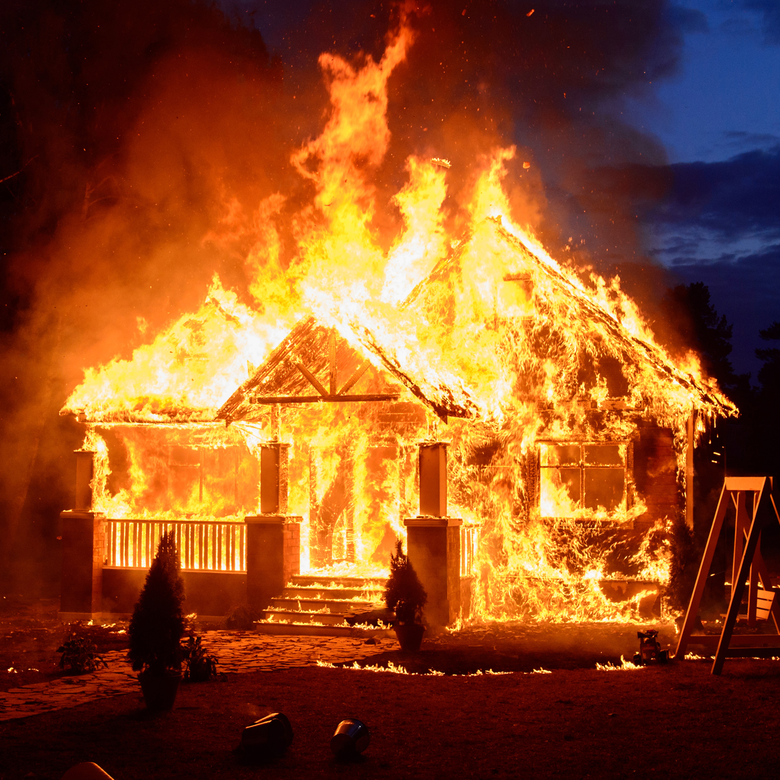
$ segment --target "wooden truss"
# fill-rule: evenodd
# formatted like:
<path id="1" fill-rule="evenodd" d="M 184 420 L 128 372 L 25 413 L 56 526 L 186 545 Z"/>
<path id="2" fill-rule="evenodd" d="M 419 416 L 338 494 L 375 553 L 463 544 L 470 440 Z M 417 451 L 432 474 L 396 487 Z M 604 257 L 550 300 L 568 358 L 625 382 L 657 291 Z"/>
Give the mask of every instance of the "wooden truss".
<path id="1" fill-rule="evenodd" d="M 272 396 L 254 396 L 250 398 L 250 402 L 260 404 L 330 402 L 359 402 L 397 400 L 401 393 L 364 394 L 349 394 L 349 390 L 360 380 L 370 367 L 370 361 L 364 360 L 349 377 L 340 389 L 338 389 L 338 374 L 336 333 L 335 329 L 331 327 L 328 342 L 328 387 L 326 388 L 316 375 L 299 360 L 294 361 L 295 368 L 301 373 L 312 387 L 317 391 L 317 395 L 309 394 L 284 395 Z"/>
<path id="2" fill-rule="evenodd" d="M 683 658 L 689 644 L 703 645 L 710 652 L 717 646 L 711 670 L 712 674 L 720 674 L 726 657 L 770 657 L 780 655 L 780 604 L 777 598 L 772 599 L 769 611 L 776 633 L 737 635 L 733 634 L 746 584 L 748 588 L 747 622 L 750 627 L 756 627 L 759 605 L 759 580 L 764 591 L 774 594 L 768 570 L 760 552 L 760 539 L 762 530 L 772 523 L 772 513 L 780 524 L 780 516 L 772 494 L 772 477 L 726 477 L 724 482 L 707 543 L 674 657 Z M 731 599 L 720 635 L 693 634 L 701 600 L 729 506 L 735 508 L 734 539 L 731 584 Z"/>

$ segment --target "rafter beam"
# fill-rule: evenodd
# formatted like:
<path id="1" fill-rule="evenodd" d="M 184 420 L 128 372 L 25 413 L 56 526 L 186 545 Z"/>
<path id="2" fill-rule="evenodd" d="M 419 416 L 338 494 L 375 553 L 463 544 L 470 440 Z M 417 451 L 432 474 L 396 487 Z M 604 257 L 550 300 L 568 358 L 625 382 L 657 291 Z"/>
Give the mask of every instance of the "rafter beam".
<path id="1" fill-rule="evenodd" d="M 320 382 L 314 374 L 310 371 L 300 362 L 296 362 L 295 366 L 318 392 L 323 397 L 329 396 L 330 394 Z"/>
<path id="2" fill-rule="evenodd" d="M 370 366 L 370 361 L 365 360 L 355 371 L 340 390 L 335 394 L 342 395 L 348 392 L 362 377 L 366 372 Z"/>
<path id="3" fill-rule="evenodd" d="M 272 404 L 285 404 L 331 402 L 360 402 L 383 401 L 394 401 L 400 398 L 401 393 L 389 393 L 383 394 L 346 395 L 340 394 L 332 395 L 328 394 L 322 395 L 278 396 L 261 397 L 257 396 L 249 398 L 250 403 L 267 405 Z"/>
<path id="4" fill-rule="evenodd" d="M 334 328 L 331 327 L 329 337 L 329 385 L 330 395 L 335 395 L 337 392 L 337 375 L 336 352 L 336 333 Z"/>

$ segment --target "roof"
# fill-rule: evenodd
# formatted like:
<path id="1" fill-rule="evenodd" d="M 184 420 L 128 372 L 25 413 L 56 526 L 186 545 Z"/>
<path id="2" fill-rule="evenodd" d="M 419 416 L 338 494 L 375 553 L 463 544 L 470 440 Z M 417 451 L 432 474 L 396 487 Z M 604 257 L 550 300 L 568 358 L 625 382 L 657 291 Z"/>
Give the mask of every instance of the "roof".
<path id="1" fill-rule="evenodd" d="M 456 391 L 442 383 L 431 383 L 400 362 L 398 358 L 381 345 L 369 328 L 353 323 L 325 324 L 311 315 L 298 322 L 285 339 L 277 346 L 258 370 L 234 392 L 217 413 L 217 419 L 229 421 L 260 419 L 263 405 L 278 403 L 354 402 L 396 400 L 407 390 L 440 416 L 468 417 L 477 414 L 477 408 L 464 390 Z"/>
<path id="2" fill-rule="evenodd" d="M 694 362 L 686 368 L 655 341 L 651 332 L 641 321 L 635 306 L 619 289 L 619 279 L 609 283 L 597 279 L 596 289 L 587 288 L 574 273 L 563 268 L 524 235 L 517 235 L 498 218 L 489 220 L 482 236 L 471 234 L 420 283 L 402 305 L 424 314 L 449 309 L 455 297 L 468 298 L 464 291 L 470 285 L 483 291 L 503 282 L 527 282 L 533 290 L 533 316 L 502 319 L 498 311 L 493 328 L 513 332 L 497 343 L 504 347 L 508 339 L 516 355 L 524 348 L 535 352 L 537 363 L 554 351 L 550 343 L 560 340 L 558 373 L 563 376 L 579 355 L 609 356 L 619 362 L 629 383 L 635 386 L 646 404 L 654 406 L 657 413 L 670 403 L 685 408 L 686 415 L 693 407 L 716 416 L 734 415 L 738 410 L 719 390 L 715 381 L 701 374 Z M 490 272 L 484 271 L 485 256 L 491 252 L 502 259 Z M 580 379 L 573 370 L 570 377 L 572 393 L 581 392 Z M 519 356 L 523 371 L 531 372 L 533 357 Z M 472 300 L 459 317 L 466 318 L 475 305 Z"/>

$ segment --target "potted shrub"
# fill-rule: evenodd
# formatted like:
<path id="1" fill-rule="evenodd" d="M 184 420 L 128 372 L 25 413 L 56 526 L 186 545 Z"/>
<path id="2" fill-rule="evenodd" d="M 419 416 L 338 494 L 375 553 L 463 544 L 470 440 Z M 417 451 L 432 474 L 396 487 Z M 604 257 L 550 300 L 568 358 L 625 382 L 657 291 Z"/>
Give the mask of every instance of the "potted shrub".
<path id="1" fill-rule="evenodd" d="M 62 654 L 59 663 L 61 669 L 75 675 L 79 675 L 96 671 L 101 667 L 108 667 L 101 655 L 97 654 L 97 646 L 87 637 L 78 635 L 75 630 L 70 630 L 64 642 L 56 651 Z"/>
<path id="2" fill-rule="evenodd" d="M 183 682 L 205 682 L 216 676 L 217 656 L 208 654 L 202 643 L 202 637 L 191 634 L 182 646 L 183 664 Z"/>
<path id="3" fill-rule="evenodd" d="M 180 563 L 173 532 L 163 534 L 128 628 L 130 648 L 128 656 L 134 670 L 139 672 L 139 678 L 147 708 L 151 711 L 172 710 L 181 677 L 182 647 L 181 642 L 185 628 L 185 620 L 182 611 L 184 589 L 180 571 Z"/>
<path id="4" fill-rule="evenodd" d="M 424 634 L 423 617 L 423 608 L 427 601 L 427 594 L 416 572 L 403 551 L 402 541 L 397 539 L 395 554 L 391 554 L 390 575 L 385 590 L 385 602 L 387 607 L 395 613 L 394 627 L 401 649 L 405 651 L 419 651 Z"/>

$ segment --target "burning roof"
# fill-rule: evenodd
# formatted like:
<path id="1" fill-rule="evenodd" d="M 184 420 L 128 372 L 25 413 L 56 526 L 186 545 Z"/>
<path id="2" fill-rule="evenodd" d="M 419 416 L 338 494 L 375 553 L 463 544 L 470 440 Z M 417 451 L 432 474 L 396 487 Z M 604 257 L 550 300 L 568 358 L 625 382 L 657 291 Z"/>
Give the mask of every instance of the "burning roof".
<path id="1" fill-rule="evenodd" d="M 472 416 L 478 410 L 465 391 L 457 393 L 442 384 L 434 385 L 403 367 L 396 357 L 384 349 L 367 327 L 354 324 L 340 327 L 349 335 L 349 340 L 339 335 L 337 327 L 328 327 L 312 316 L 298 323 L 257 372 L 236 391 L 218 412 L 217 419 L 254 421 L 260 418 L 263 404 L 397 400 L 405 387 L 442 417 L 452 416 L 461 417 Z M 324 373 L 329 378 L 320 380 Z"/>
<path id="2" fill-rule="evenodd" d="M 282 257 L 282 233 L 276 223 L 287 195 L 278 192 L 265 200 L 257 212 L 258 242 L 248 256 L 250 307 L 216 284 L 198 313 L 183 317 L 128 360 L 116 359 L 100 370 L 89 370 L 62 410 L 96 422 L 201 422 L 254 417 L 251 393 L 264 403 L 273 398 L 344 401 L 345 387 L 364 360 L 371 367 L 353 381 L 365 397 L 391 395 L 387 387 L 404 388 L 439 414 L 500 422 L 529 408 L 588 404 L 590 408 L 648 410 L 662 423 L 679 431 L 693 408 L 712 416 L 735 414 L 737 410 L 700 371 L 694 356 L 681 368 L 659 346 L 631 300 L 621 292 L 619 282 L 593 277 L 589 287 L 550 257 L 528 231 L 511 220 L 512 209 L 502 183 L 516 148 L 492 148 L 472 185 L 459 191 L 461 213 L 468 216 L 468 226 L 457 241 L 448 232 L 448 169 L 439 158 L 407 157 L 408 182 L 391 198 L 397 231 L 383 237 L 374 220 L 379 207 L 375 177 L 389 144 L 387 82 L 416 37 L 404 10 L 379 63 L 367 56 L 358 68 L 333 55 L 320 60 L 333 109 L 319 137 L 306 141 L 290 159 L 298 175 L 313 186 L 314 199 L 292 215 L 290 258 Z M 325 344 L 329 328 L 339 333 L 334 347 Z"/>
<path id="3" fill-rule="evenodd" d="M 138 347 L 128 361 L 116 358 L 101 368 L 86 370 L 83 382 L 72 393 L 60 413 L 76 415 L 90 422 L 107 423 L 176 423 L 213 421 L 215 412 L 227 395 L 267 354 L 270 344 L 279 339 L 284 331 L 278 324 L 263 321 L 257 314 L 239 301 L 235 293 L 224 289 L 216 276 L 202 304 L 196 312 L 184 315 L 163 331 L 150 343 Z"/>
<path id="4" fill-rule="evenodd" d="M 137 349 L 131 361 L 114 361 L 98 373 L 91 369 L 62 412 L 83 414 L 90 422 L 198 422 L 260 419 L 263 404 L 387 400 L 399 398 L 404 388 L 442 417 L 500 418 L 517 402 L 553 403 L 585 398 L 595 408 L 616 409 L 615 397 L 623 396 L 623 408 L 649 409 L 673 428 L 694 408 L 716 417 L 736 414 L 736 409 L 695 366 L 679 367 L 653 338 L 615 279 L 609 284 L 598 278 L 592 290 L 499 216 L 476 226 L 411 292 L 401 306 L 364 310 L 361 317 L 308 316 L 300 320 L 274 350 L 267 354 L 271 335 L 279 332 L 215 283 L 198 313 L 181 318 L 148 346 Z M 225 400 L 231 381 L 249 370 L 250 376 Z M 584 362 L 597 363 L 597 377 L 583 376 Z"/>
<path id="5" fill-rule="evenodd" d="M 515 402 L 530 400 L 543 405 L 585 398 L 594 409 L 648 409 L 672 427 L 678 426 L 693 408 L 713 416 L 733 415 L 737 410 L 693 364 L 688 368 L 677 366 L 640 321 L 631 301 L 621 293 L 617 279 L 609 285 L 599 279 L 592 291 L 521 234 L 498 218 L 488 220 L 457 245 L 413 290 L 391 320 L 388 313 L 326 324 L 313 317 L 300 321 L 254 376 L 236 391 L 218 413 L 219 420 L 256 420 L 260 415 L 258 404 L 358 400 L 391 400 L 399 395 L 399 383 L 441 416 L 494 419 L 503 415 Z M 362 383 L 360 396 L 349 392 L 371 365 L 372 373 Z M 583 376 L 583 362 L 597 363 L 595 378 Z M 335 346 L 327 346 L 329 329 L 340 333 Z M 335 372 L 346 382 L 340 391 L 332 378 Z M 379 368 L 386 370 L 390 385 L 382 384 Z M 450 377 L 443 379 L 443 369 L 449 369 Z"/>

